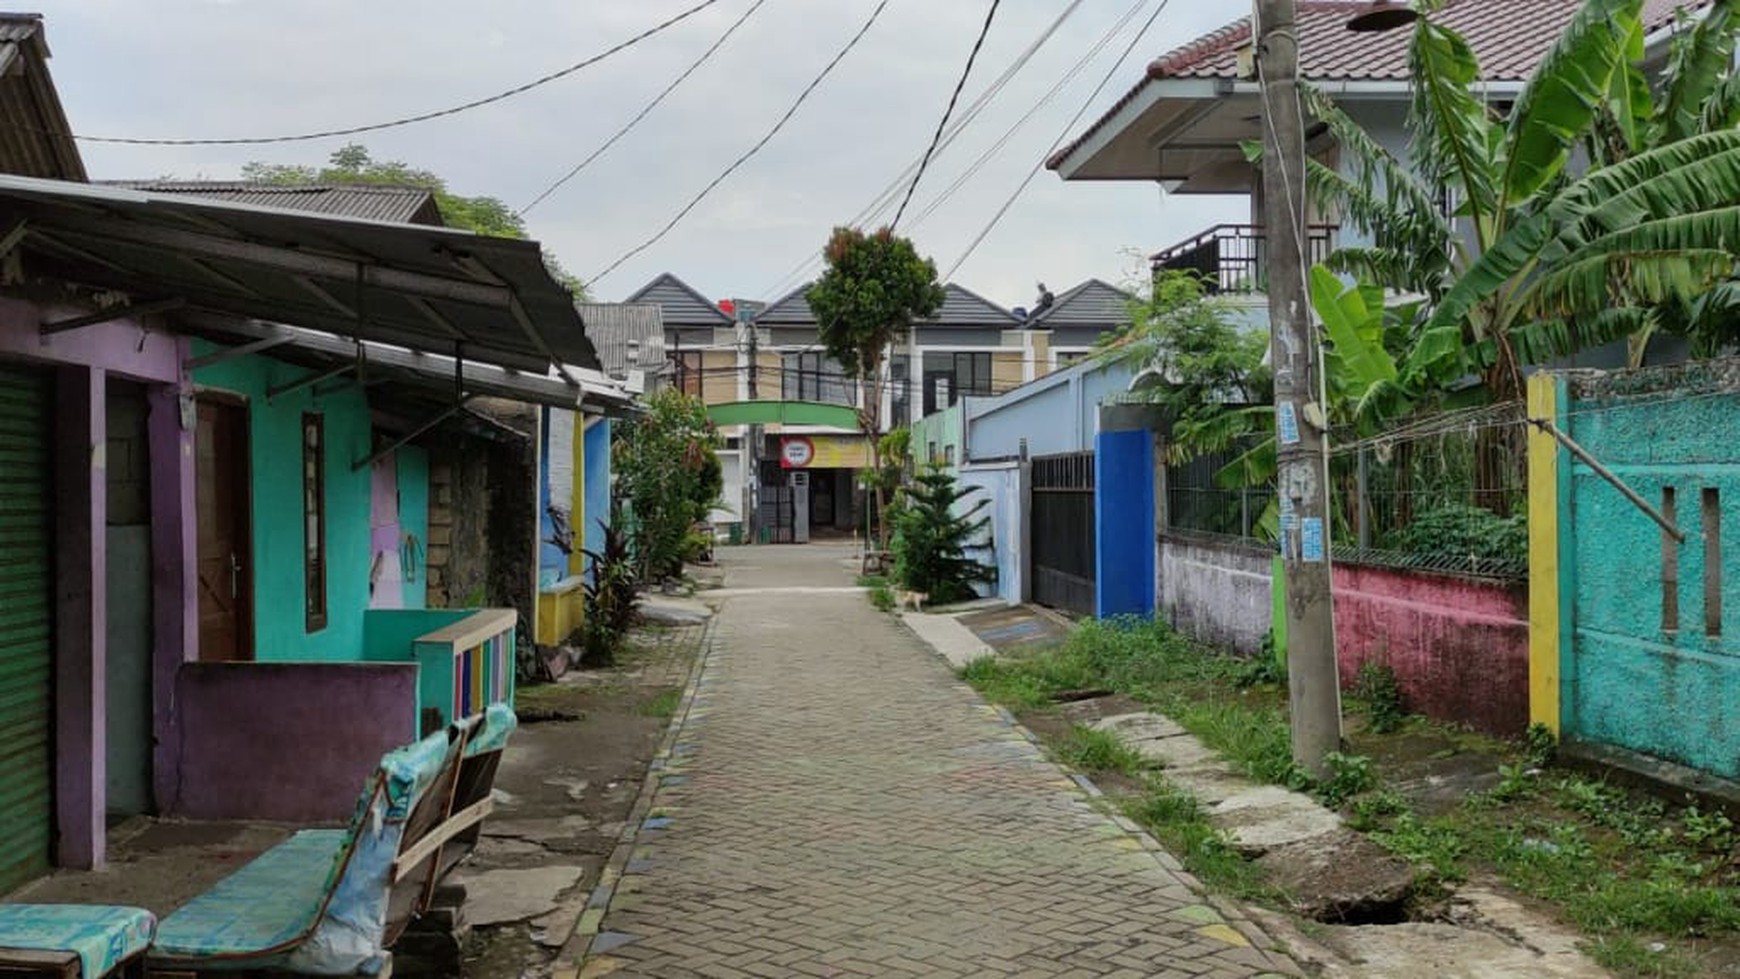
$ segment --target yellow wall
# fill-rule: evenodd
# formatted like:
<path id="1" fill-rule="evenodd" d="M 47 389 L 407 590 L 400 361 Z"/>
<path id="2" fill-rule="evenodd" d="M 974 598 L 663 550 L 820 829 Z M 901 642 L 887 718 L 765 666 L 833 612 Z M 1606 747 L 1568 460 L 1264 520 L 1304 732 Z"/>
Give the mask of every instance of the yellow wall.
<path id="1" fill-rule="evenodd" d="M 1551 435 L 1536 428 L 1528 432 L 1529 634 L 1529 698 L 1531 723 L 1541 723 L 1557 734 L 1560 728 L 1560 663 L 1561 649 L 1559 539 L 1559 446 Z M 1527 386 L 1527 409 L 1530 418 L 1556 423 L 1559 379 L 1543 372 L 1529 378 Z"/>
<path id="2" fill-rule="evenodd" d="M 709 405 L 734 402 L 738 400 L 737 355 L 736 350 L 706 350 L 702 356 L 704 376 L 702 387 L 705 403 Z"/>
<path id="3" fill-rule="evenodd" d="M 1020 350 L 1012 351 L 1000 349 L 992 353 L 992 367 L 993 393 L 1000 393 L 1010 390 L 1024 382 L 1024 364 L 1025 352 Z"/>

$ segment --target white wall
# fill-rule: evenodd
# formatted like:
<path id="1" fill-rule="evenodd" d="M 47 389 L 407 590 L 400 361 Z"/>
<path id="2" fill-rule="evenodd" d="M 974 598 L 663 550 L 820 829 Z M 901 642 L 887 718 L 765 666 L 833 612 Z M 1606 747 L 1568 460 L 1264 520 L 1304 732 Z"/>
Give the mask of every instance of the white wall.
<path id="1" fill-rule="evenodd" d="M 980 491 L 962 498 L 958 505 L 962 512 L 983 500 L 991 501 L 979 515 L 990 518 L 982 547 L 969 550 L 968 555 L 998 568 L 998 579 L 994 586 L 979 586 L 981 597 L 997 596 L 1014 605 L 1021 601 L 1026 563 L 1023 535 L 1023 506 L 1022 467 L 1015 463 L 965 466 L 956 473 L 959 485 L 977 487 Z"/>

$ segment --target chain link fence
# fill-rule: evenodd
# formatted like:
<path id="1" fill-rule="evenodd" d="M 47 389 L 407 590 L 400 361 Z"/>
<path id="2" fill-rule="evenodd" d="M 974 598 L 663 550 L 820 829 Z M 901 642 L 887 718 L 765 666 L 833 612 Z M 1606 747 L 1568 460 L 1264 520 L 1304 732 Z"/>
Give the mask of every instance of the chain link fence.
<path id="1" fill-rule="evenodd" d="M 1509 404 L 1412 418 L 1374 437 L 1332 437 L 1328 473 L 1335 560 L 1344 562 L 1433 571 L 1504 580 L 1527 579 L 1526 468 L 1524 417 L 1521 405 Z M 1278 534 L 1278 509 L 1272 480 L 1252 483 L 1240 477 L 1248 470 L 1272 470 L 1272 438 L 1266 436 L 1166 466 L 1166 528 L 1192 534 L 1272 545 Z M 1258 461 L 1250 467 L 1233 464 L 1247 457 Z"/>

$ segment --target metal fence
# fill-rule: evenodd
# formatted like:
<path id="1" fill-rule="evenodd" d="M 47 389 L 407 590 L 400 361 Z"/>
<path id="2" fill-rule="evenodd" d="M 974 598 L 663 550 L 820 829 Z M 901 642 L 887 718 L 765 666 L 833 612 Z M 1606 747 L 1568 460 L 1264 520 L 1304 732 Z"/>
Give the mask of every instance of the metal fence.
<path id="1" fill-rule="evenodd" d="M 1527 577 L 1526 480 L 1525 436 L 1520 406 L 1507 405 L 1418 417 L 1374 437 L 1333 439 L 1328 469 L 1335 559 L 1362 564 L 1429 570 L 1505 580 L 1519 580 Z M 1279 526 L 1273 484 L 1245 486 L 1228 477 L 1227 466 L 1255 441 L 1227 452 L 1208 454 L 1167 466 L 1166 521 L 1168 529 L 1272 544 Z"/>

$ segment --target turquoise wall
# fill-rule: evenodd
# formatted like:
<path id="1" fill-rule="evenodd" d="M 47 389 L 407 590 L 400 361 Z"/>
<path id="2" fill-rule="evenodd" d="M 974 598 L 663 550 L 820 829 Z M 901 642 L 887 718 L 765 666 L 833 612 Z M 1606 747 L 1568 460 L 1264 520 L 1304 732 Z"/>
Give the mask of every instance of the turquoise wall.
<path id="1" fill-rule="evenodd" d="M 1732 778 L 1740 778 L 1740 662 L 1736 631 L 1740 625 L 1740 520 L 1740 449 L 1733 437 L 1733 420 L 1740 415 L 1740 396 L 1665 399 L 1660 391 L 1640 393 L 1631 398 L 1602 397 L 1599 381 L 1576 381 L 1569 407 L 1568 434 L 1653 505 L 1660 506 L 1665 486 L 1675 488 L 1677 525 L 1687 536 L 1678 547 L 1678 631 L 1663 629 L 1662 530 L 1588 467 L 1561 454 L 1561 467 L 1570 466 L 1569 490 L 1559 501 L 1570 561 L 1565 628 L 1572 634 L 1570 659 L 1561 672 L 1564 733 L 1582 740 L 1614 745 Z M 1705 544 L 1700 498 L 1706 488 L 1719 493 L 1721 623 L 1717 635 L 1707 634 L 1705 624 Z"/>
<path id="2" fill-rule="evenodd" d="M 353 471 L 352 464 L 371 453 L 372 420 L 363 388 L 351 383 L 317 396 L 311 386 L 266 401 L 267 388 L 301 378 L 311 371 L 264 356 L 246 356 L 194 371 L 195 385 L 244 396 L 248 401 L 250 435 L 255 654 L 257 661 L 358 661 L 367 659 L 364 618 L 369 600 L 371 474 L 367 469 Z M 313 633 L 306 630 L 301 489 L 301 417 L 310 410 L 324 416 L 327 579 L 327 626 Z M 427 460 L 400 461 L 400 499 L 414 486 L 422 502 L 417 514 L 422 540 L 427 534 Z M 197 339 L 192 347 L 195 357 L 220 348 Z"/>
<path id="3" fill-rule="evenodd" d="M 454 624 L 474 613 L 469 609 L 427 609 L 403 610 L 377 609 L 367 611 L 364 617 L 364 660 L 380 662 L 407 662 L 414 658 L 413 644 L 417 638 Z"/>
<path id="4" fill-rule="evenodd" d="M 934 442 L 945 467 L 954 468 L 962 462 L 963 420 L 967 401 L 963 399 L 952 406 L 917 420 L 912 424 L 911 451 L 914 462 L 921 465 L 930 462 L 930 446 Z"/>

